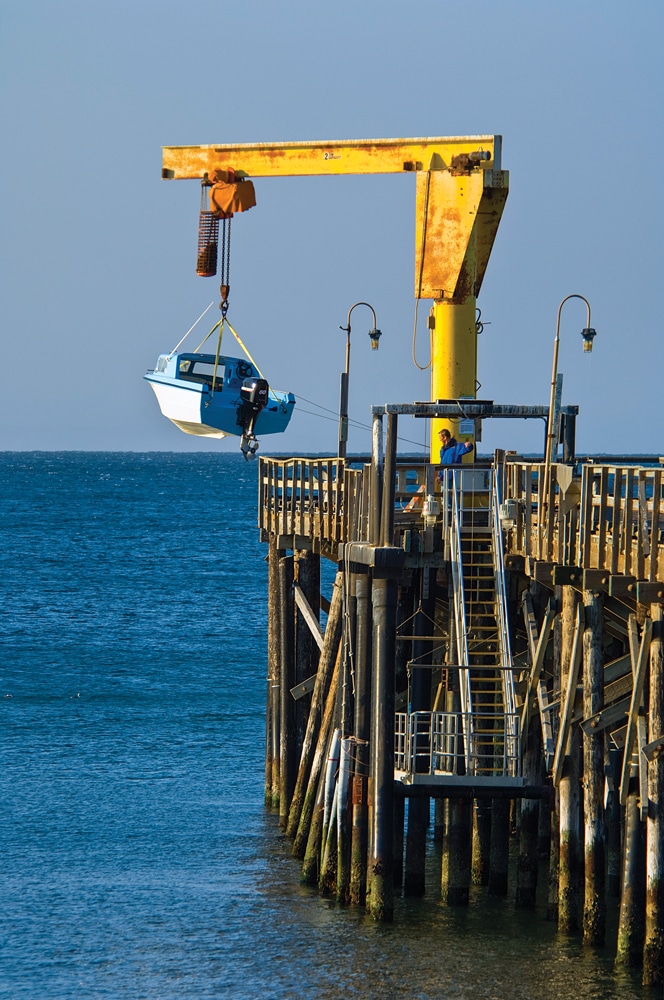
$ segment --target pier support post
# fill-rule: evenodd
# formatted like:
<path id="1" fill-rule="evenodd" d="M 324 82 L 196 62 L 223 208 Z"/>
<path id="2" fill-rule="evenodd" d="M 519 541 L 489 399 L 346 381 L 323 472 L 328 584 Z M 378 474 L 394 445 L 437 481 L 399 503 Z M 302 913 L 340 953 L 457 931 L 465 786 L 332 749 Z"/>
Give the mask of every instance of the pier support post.
<path id="1" fill-rule="evenodd" d="M 356 605 L 355 651 L 355 689 L 354 712 L 355 762 L 352 790 L 351 865 L 349 894 L 351 904 L 364 905 L 366 898 L 368 809 L 367 796 L 367 785 L 369 770 L 369 745 L 371 710 L 371 608 L 368 573 L 353 574 Z"/>
<path id="2" fill-rule="evenodd" d="M 404 878 L 404 836 L 406 801 L 405 797 L 394 796 L 394 808 L 393 869 L 393 888 L 399 888 L 403 886 Z M 409 811 L 413 801 L 412 797 L 408 803 Z"/>
<path id="3" fill-rule="evenodd" d="M 607 895 L 614 899 L 620 899 L 621 895 L 622 873 L 622 854 L 621 850 L 622 822 L 622 812 L 620 804 L 619 791 L 622 767 L 620 750 L 612 746 L 606 746 L 605 763 L 611 776 L 612 790 L 607 816 Z"/>
<path id="4" fill-rule="evenodd" d="M 639 802 L 638 777 L 632 774 L 629 784 L 629 790 L 625 811 L 623 884 L 620 904 L 616 959 L 616 964 L 637 967 L 642 964 L 643 954 L 645 919 L 645 827 L 640 817 Z"/>
<path id="5" fill-rule="evenodd" d="M 440 804 L 438 815 L 440 835 L 441 855 L 440 883 L 441 895 L 442 900 L 446 900 L 447 896 L 449 880 L 449 854 L 450 850 L 449 837 L 449 801 L 446 797 L 445 799 L 437 799 L 435 803 Z"/>
<path id="6" fill-rule="evenodd" d="M 515 904 L 518 908 L 534 908 L 536 904 L 538 865 L 538 849 L 540 802 L 532 799 L 521 799 L 521 804 L 519 831 L 519 851 L 517 863 Z M 538 784 L 541 771 L 540 764 L 542 757 L 541 725 L 538 716 L 532 713 L 529 718 L 523 772 L 527 784 Z"/>
<path id="7" fill-rule="evenodd" d="M 597 733 L 583 733 L 584 817 L 584 874 L 585 882 L 583 920 L 583 943 L 592 946 L 604 945 L 606 923 L 605 832 L 603 799 L 604 785 L 604 731 Z M 603 601 L 600 593 L 586 589 L 583 593 L 585 612 L 585 628 L 583 638 L 583 712 L 585 719 L 596 715 L 604 708 Z"/>
<path id="8" fill-rule="evenodd" d="M 560 834 L 558 920 L 559 930 L 565 933 L 572 933 L 578 930 L 579 923 L 578 917 L 580 874 L 580 729 L 576 726 L 572 726 L 568 738 L 562 775 L 559 786 L 559 828 Z M 572 586 L 563 586 L 562 602 L 561 681 L 561 694 L 567 691 L 569 673 L 572 665 L 572 656 L 578 598 Z"/>
<path id="9" fill-rule="evenodd" d="M 308 624 L 299 608 L 295 608 L 295 684 L 299 684 L 316 674 L 319 660 L 319 649 Z M 320 618 L 320 556 L 312 551 L 299 549 L 294 552 L 294 577 L 316 619 Z M 306 696 L 295 701 L 295 709 L 297 760 L 300 761 L 307 727 L 311 698 Z"/>
<path id="10" fill-rule="evenodd" d="M 508 885 L 510 814 L 510 799 L 492 799 L 490 866 L 488 889 L 489 895 L 503 896 L 507 895 Z"/>
<path id="11" fill-rule="evenodd" d="M 291 798 L 295 783 L 296 756 L 295 703 L 290 692 L 295 683 L 294 639 L 293 572 L 293 556 L 284 556 L 279 561 L 280 619 L 280 788 L 279 801 L 279 826 L 286 828 Z"/>
<path id="12" fill-rule="evenodd" d="M 268 553 L 268 604 L 267 659 L 268 666 L 267 697 L 269 720 L 269 746 L 266 751 L 266 778 L 265 797 L 266 805 L 275 809 L 279 807 L 280 779 L 279 775 L 280 753 L 280 599 L 279 574 L 279 561 L 285 554 L 284 550 L 278 548 L 276 538 L 272 537 L 269 542 Z"/>
<path id="13" fill-rule="evenodd" d="M 643 977 L 643 986 L 661 986 L 664 982 L 664 754 L 660 747 L 648 765 L 648 810 L 646 826 L 646 914 Z M 664 735 L 664 619 L 662 604 L 652 603 L 650 611 L 653 624 L 650 649 L 649 724 L 649 740 L 653 741 Z"/>
<path id="14" fill-rule="evenodd" d="M 394 706 L 395 702 L 394 679 L 397 585 L 396 579 L 374 577 L 372 591 L 374 650 L 371 757 L 371 802 L 372 817 L 369 850 L 370 888 L 369 911 L 374 920 L 389 921 L 393 916 L 393 815 L 394 793 Z"/>
<path id="15" fill-rule="evenodd" d="M 559 798 L 559 789 L 555 786 L 551 807 L 550 820 L 549 860 L 548 871 L 546 920 L 557 924 L 559 908 L 560 843 Z M 563 634 L 561 614 L 557 614 L 554 620 L 553 629 L 553 656 L 552 663 L 553 681 L 552 698 L 560 704 L 563 696 L 561 686 L 562 638 Z M 554 589 L 554 596 L 557 609 L 562 610 L 562 587 L 557 585 Z"/>
<path id="16" fill-rule="evenodd" d="M 408 817 L 406 841 L 404 884 L 404 891 L 406 895 L 415 896 L 422 896 L 425 892 L 425 861 L 426 839 L 430 802 L 429 798 L 411 798 L 408 804 Z"/>
<path id="17" fill-rule="evenodd" d="M 322 798 L 319 802 L 319 786 L 322 778 L 324 782 L 324 770 L 336 707 L 340 668 L 340 655 L 338 650 L 333 673 L 327 694 L 321 724 L 319 728 L 316 748 L 311 766 L 307 788 L 293 845 L 293 855 L 299 858 L 304 858 L 302 881 L 308 884 L 316 884 L 318 872 L 318 854 L 310 845 L 316 843 L 322 823 Z"/>
<path id="18" fill-rule="evenodd" d="M 449 806 L 447 881 L 445 900 L 449 906 L 468 906 L 469 900 L 471 857 L 471 818 L 472 802 L 468 800 L 450 799 Z"/>
<path id="19" fill-rule="evenodd" d="M 489 881 L 491 833 L 491 803 L 487 800 L 475 800 L 473 808 L 471 878 L 474 885 L 488 886 Z"/>
<path id="20" fill-rule="evenodd" d="M 304 802 L 311 766 L 321 722 L 324 705 L 337 657 L 341 635 L 343 575 L 338 572 L 332 594 L 329 614 L 321 653 L 311 698 L 311 705 L 304 738 L 296 783 L 291 802 L 286 832 L 289 837 L 296 837 Z"/>

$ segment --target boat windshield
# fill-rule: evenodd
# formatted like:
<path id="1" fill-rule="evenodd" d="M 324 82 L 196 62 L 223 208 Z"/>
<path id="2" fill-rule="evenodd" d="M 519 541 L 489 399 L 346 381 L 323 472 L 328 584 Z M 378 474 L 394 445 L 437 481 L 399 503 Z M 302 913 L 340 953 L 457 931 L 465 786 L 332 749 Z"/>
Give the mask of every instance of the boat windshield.
<path id="1" fill-rule="evenodd" d="M 181 379 L 192 381 L 206 382 L 210 382 L 215 372 L 214 361 L 191 359 L 185 359 L 179 360 L 179 370 L 178 374 Z M 216 370 L 216 383 L 218 384 L 222 382 L 225 376 L 225 364 L 220 361 Z"/>

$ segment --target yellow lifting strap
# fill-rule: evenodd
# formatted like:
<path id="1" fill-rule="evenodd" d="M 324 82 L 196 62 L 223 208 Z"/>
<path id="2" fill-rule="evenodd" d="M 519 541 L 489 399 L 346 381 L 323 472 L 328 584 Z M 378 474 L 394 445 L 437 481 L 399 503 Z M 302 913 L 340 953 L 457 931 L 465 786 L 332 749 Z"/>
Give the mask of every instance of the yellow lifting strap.
<path id="1" fill-rule="evenodd" d="M 194 353 L 199 353 L 201 348 L 218 327 L 219 333 L 217 344 L 213 380 L 213 386 L 216 379 L 216 375 L 224 326 L 227 326 L 235 338 L 248 359 L 256 369 L 260 377 L 264 378 L 263 374 L 238 334 L 226 317 L 222 317 L 212 328 L 203 340 L 196 348 Z"/>
<path id="2" fill-rule="evenodd" d="M 222 321 L 222 327 L 225 322 L 228 327 L 243 351 L 249 360 L 256 369 L 260 377 L 264 378 L 263 374 L 241 339 L 233 327 L 225 317 Z"/>
<path id="3" fill-rule="evenodd" d="M 211 392 L 214 393 L 216 381 L 221 345 L 224 322 L 223 317 L 219 324 L 219 334 L 217 342 L 211 389 Z"/>

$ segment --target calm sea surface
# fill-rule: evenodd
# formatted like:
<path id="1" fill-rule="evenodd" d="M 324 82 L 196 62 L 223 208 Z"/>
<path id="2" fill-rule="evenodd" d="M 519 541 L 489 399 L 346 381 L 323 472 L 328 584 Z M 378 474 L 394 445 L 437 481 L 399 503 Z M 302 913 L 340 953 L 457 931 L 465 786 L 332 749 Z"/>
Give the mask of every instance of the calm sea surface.
<path id="1" fill-rule="evenodd" d="M 578 939 L 561 939 L 541 915 L 515 910 L 511 900 L 489 899 L 478 889 L 468 910 L 447 909 L 434 897 L 399 901 L 393 926 L 377 926 L 358 912 L 340 910 L 297 884 L 299 870 L 263 801 L 266 590 L 265 550 L 256 531 L 256 467 L 233 455 L 70 453 L 0 453 L 2 479 L 0 645 L 0 825 L 0 998 L 245 998 L 249 1000 L 369 998 L 530 1000 L 651 997 L 631 974 L 613 970 L 613 947 L 597 952 L 581 948 Z"/>

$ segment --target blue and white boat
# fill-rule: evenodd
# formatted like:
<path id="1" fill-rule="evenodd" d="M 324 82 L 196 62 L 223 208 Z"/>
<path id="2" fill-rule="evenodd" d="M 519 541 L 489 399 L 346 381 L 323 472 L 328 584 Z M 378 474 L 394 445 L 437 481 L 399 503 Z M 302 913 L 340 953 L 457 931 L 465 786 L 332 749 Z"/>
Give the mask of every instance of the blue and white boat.
<path id="1" fill-rule="evenodd" d="M 255 365 L 248 360 L 221 355 L 194 352 L 159 355 L 155 369 L 147 372 L 144 377 L 153 388 L 162 413 L 185 433 L 210 438 L 222 438 L 229 435 L 241 437 L 241 448 L 246 457 L 252 457 L 258 446 L 257 435 L 282 433 L 288 425 L 296 402 L 293 393 L 272 390 Z"/>

